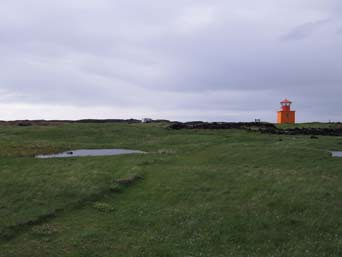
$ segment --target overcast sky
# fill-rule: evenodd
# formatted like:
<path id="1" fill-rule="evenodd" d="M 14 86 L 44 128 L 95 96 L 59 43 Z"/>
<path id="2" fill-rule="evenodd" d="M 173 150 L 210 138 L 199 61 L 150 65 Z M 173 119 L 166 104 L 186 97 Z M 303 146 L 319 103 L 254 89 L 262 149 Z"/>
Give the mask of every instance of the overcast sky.
<path id="1" fill-rule="evenodd" d="M 0 119 L 10 120 L 17 119 L 135 118 L 150 117 L 176 120 L 251 121 L 257 118 L 274 123 L 280 100 L 287 97 L 294 102 L 293 107 L 297 112 L 298 121 L 330 121 L 342 120 L 342 0 L 174 0 L 170 1 L 148 0 L 0 0 Z"/>

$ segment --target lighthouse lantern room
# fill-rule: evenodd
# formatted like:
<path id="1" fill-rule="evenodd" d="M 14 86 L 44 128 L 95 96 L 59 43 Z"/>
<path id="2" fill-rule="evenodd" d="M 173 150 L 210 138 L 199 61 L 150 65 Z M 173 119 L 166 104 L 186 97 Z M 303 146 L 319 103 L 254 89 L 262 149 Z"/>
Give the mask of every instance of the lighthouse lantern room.
<path id="1" fill-rule="evenodd" d="M 293 111 L 291 110 L 291 106 L 292 102 L 287 99 L 285 99 L 280 103 L 281 105 L 281 110 L 277 112 L 277 123 L 280 124 L 291 124 L 295 123 L 295 111 Z"/>

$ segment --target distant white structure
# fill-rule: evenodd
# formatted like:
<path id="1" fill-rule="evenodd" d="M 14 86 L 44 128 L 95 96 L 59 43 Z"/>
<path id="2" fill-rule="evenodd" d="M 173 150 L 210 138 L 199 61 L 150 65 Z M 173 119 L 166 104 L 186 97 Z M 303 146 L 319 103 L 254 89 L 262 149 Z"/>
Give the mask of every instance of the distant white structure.
<path id="1" fill-rule="evenodd" d="M 142 121 L 142 123 L 151 123 L 153 120 L 150 118 L 143 118 Z"/>

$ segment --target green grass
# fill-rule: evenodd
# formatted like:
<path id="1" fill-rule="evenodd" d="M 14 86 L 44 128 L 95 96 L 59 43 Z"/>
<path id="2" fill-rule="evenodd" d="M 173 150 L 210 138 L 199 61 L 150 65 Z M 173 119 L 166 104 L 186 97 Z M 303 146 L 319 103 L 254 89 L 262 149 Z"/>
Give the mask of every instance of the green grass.
<path id="1" fill-rule="evenodd" d="M 303 257 L 342 256 L 342 159 L 330 157 L 329 150 L 342 150 L 342 137 L 321 137 L 311 140 L 309 136 L 290 136 L 268 135 L 240 130 L 169 130 L 162 124 L 67 124 L 56 126 L 36 126 L 28 127 L 0 126 L 0 257 L 23 256 L 55 256 L 92 257 L 96 256 L 163 257 L 211 256 L 224 257 Z M 102 157 L 92 157 L 42 160 L 32 158 L 36 154 L 49 153 L 78 148 L 124 148 L 148 151 L 148 154 Z M 137 174 L 145 178 L 116 192 L 115 180 Z"/>

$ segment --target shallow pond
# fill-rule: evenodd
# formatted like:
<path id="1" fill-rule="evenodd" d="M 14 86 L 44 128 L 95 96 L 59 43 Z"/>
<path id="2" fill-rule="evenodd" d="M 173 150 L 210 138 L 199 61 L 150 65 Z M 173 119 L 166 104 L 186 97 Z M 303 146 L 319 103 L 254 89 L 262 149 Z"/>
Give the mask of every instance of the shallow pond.
<path id="1" fill-rule="evenodd" d="M 36 158 L 44 159 L 49 158 L 65 158 L 76 157 L 97 156 L 109 156 L 118 155 L 131 154 L 144 153 L 146 152 L 136 150 L 120 149 L 82 149 L 78 150 L 73 150 L 55 154 L 43 155 L 37 155 Z"/>
<path id="2" fill-rule="evenodd" d="M 332 152 L 332 157 L 342 157 L 342 151 L 332 151 L 331 154 Z"/>

